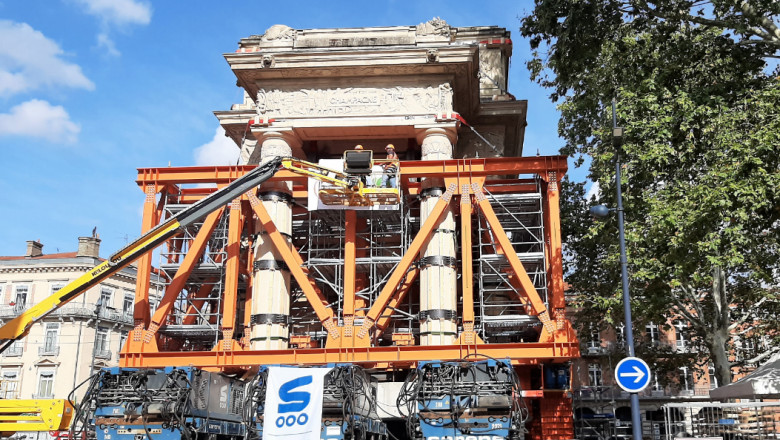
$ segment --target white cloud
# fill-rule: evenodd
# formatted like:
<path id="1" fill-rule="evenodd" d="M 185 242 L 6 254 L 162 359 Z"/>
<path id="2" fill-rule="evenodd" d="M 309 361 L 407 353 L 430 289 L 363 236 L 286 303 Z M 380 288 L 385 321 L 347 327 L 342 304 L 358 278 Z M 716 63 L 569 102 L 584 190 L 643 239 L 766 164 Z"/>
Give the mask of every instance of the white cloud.
<path id="1" fill-rule="evenodd" d="M 111 56 L 117 57 L 121 55 L 121 54 L 116 47 L 114 42 L 108 35 L 107 33 L 99 33 L 97 39 L 98 47 L 105 49 L 106 53 Z"/>
<path id="2" fill-rule="evenodd" d="M 217 128 L 215 135 L 211 141 L 196 148 L 194 154 L 196 165 L 236 165 L 239 155 L 239 149 L 236 145 L 230 138 L 226 137 L 224 129 L 221 126 Z"/>
<path id="3" fill-rule="evenodd" d="M 598 201 L 600 197 L 600 186 L 598 181 L 592 183 L 585 196 L 586 201 L 587 200 L 591 200 L 591 198 L 595 196 L 595 199 Z"/>
<path id="4" fill-rule="evenodd" d="M 99 18 L 106 24 L 127 25 L 127 24 L 148 25 L 151 20 L 152 11 L 149 3 L 135 0 L 76 0 L 76 2 L 85 8 L 86 12 Z"/>
<path id="5" fill-rule="evenodd" d="M 80 126 L 70 120 L 69 115 L 62 106 L 54 106 L 46 101 L 34 99 L 13 107 L 9 113 L 0 114 L 0 135 L 13 135 L 43 138 L 56 143 L 75 143 L 80 131 Z"/>
<path id="6" fill-rule="evenodd" d="M 0 20 L 0 55 L 0 97 L 5 97 L 45 87 L 61 86 L 93 90 L 95 86 L 83 73 L 78 65 L 65 61 L 61 57 L 64 53 L 59 45 L 25 23 L 18 23 L 7 20 Z"/>

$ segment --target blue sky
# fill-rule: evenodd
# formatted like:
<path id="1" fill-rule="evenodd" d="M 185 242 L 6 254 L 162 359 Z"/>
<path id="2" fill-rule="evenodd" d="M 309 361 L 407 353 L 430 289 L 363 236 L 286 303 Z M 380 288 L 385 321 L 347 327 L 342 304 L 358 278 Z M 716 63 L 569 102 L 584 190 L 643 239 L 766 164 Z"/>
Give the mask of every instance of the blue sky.
<path id="1" fill-rule="evenodd" d="M 95 225 L 102 240 L 101 256 L 105 257 L 139 235 L 143 194 L 135 183 L 138 167 L 188 166 L 217 159 L 210 152 L 230 148 L 227 139 L 217 135 L 218 123 L 211 111 L 229 109 L 231 104 L 242 101 L 242 93 L 222 54 L 235 51 L 239 38 L 262 33 L 274 23 L 299 28 L 314 28 L 415 25 L 438 15 L 453 26 L 497 25 L 511 30 L 514 47 L 508 90 L 518 98 L 530 101 L 524 154 L 556 154 L 562 143 L 557 136 L 558 115 L 545 90 L 530 82 L 524 63 L 530 58 L 528 44 L 519 34 L 519 17 L 532 8 L 532 2 L 472 1 L 323 2 L 319 1 L 271 2 L 227 1 L 67 0 L 0 1 L 0 211 L 0 255 L 23 255 L 26 240 L 41 239 L 45 253 L 76 251 L 77 237 L 89 235 Z"/>

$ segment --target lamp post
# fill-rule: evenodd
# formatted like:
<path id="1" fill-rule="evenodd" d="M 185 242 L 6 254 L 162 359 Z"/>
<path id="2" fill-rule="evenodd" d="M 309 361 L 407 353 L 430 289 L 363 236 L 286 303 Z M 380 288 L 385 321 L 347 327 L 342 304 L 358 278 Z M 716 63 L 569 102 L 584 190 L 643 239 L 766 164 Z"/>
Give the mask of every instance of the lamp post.
<path id="1" fill-rule="evenodd" d="M 630 301 L 624 226 L 624 212 L 622 200 L 620 150 L 623 140 L 623 128 L 617 126 L 616 117 L 616 103 L 614 98 L 612 104 L 613 128 L 613 144 L 615 148 L 617 209 L 610 209 L 603 205 L 598 205 L 590 208 L 590 213 L 595 217 L 605 218 L 611 211 L 616 210 L 618 217 L 621 273 L 622 277 L 622 294 L 624 305 L 625 325 L 628 350 L 628 356 L 635 357 L 635 350 Z M 642 440 L 642 429 L 638 393 L 630 393 L 633 440 Z"/>

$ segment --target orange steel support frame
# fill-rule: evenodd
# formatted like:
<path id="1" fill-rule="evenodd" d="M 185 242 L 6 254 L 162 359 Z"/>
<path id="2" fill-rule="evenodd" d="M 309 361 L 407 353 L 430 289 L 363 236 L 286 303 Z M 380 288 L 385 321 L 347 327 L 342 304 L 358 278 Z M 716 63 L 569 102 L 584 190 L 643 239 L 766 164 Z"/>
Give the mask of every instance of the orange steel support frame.
<path id="1" fill-rule="evenodd" d="M 151 316 L 147 295 L 152 259 L 147 255 L 139 260 L 139 274 L 135 313 L 136 331 L 120 355 L 120 365 L 127 367 L 158 367 L 184 365 L 233 371 L 261 364 L 316 365 L 337 362 L 351 362 L 374 368 L 404 368 L 425 361 L 486 357 L 507 358 L 517 365 L 565 362 L 579 355 L 578 342 L 564 313 L 565 306 L 563 290 L 558 193 L 559 181 L 566 171 L 566 156 L 547 157 L 470 159 L 435 161 L 402 161 L 399 166 L 401 194 L 413 196 L 420 193 L 420 179 L 433 178 L 443 180 L 447 188 L 392 272 L 373 304 L 368 304 L 365 316 L 356 310 L 356 257 L 358 218 L 356 212 L 347 208 L 345 215 L 345 256 L 342 321 L 340 326 L 333 309 L 311 275 L 301 255 L 277 228 L 254 190 L 233 201 L 229 208 L 228 235 L 221 341 L 210 351 L 159 351 L 159 329 L 163 327 L 195 264 L 202 255 L 208 239 L 226 207 L 206 217 L 201 229 L 188 245 L 188 250 L 157 311 Z M 237 327 L 251 316 L 248 310 L 238 317 L 238 281 L 241 274 L 251 275 L 252 255 L 242 255 L 241 237 L 261 232 L 249 229 L 257 219 L 303 293 L 308 305 L 328 334 L 325 347 L 276 350 L 251 350 L 246 343 L 246 334 L 234 334 Z M 414 263 L 423 244 L 437 227 L 454 198 L 461 223 L 461 255 L 462 333 L 455 344 L 442 346 L 415 346 L 406 337 L 402 346 L 376 346 L 376 339 L 392 322 L 393 312 L 409 296 L 419 271 Z M 490 229 L 496 248 L 505 255 L 511 269 L 508 277 L 517 293 L 517 301 L 531 314 L 537 316 L 544 327 L 538 343 L 484 343 L 475 332 L 475 301 L 480 293 L 474 290 L 472 268 L 471 223 L 474 212 L 479 212 Z M 539 295 L 514 250 L 485 193 L 511 193 L 537 191 L 536 181 L 511 176 L 538 175 L 542 182 L 548 296 L 546 305 Z M 181 188 L 193 184 L 225 185 L 251 170 L 251 166 L 154 168 L 140 169 L 137 182 L 146 194 L 142 228 L 146 231 L 162 220 L 162 200 L 169 195 L 177 197 L 178 203 L 193 203 L 211 192 L 213 188 Z M 270 181 L 292 183 L 292 197 L 305 206 L 307 194 L 307 179 L 282 169 Z M 249 309 L 251 287 L 242 299 Z M 203 305 L 195 302 L 187 314 Z"/>

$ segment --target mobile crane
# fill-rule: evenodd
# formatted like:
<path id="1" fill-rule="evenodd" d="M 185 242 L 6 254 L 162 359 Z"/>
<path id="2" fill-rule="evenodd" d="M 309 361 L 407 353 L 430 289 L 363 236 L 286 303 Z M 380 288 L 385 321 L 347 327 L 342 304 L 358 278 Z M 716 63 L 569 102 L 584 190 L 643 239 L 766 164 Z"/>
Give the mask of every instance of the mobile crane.
<path id="1" fill-rule="evenodd" d="M 15 342 L 26 336 L 34 324 L 87 291 L 91 287 L 108 278 L 175 235 L 188 226 L 247 192 L 255 189 L 271 178 L 282 168 L 327 183 L 328 187 L 321 191 L 324 201 L 334 203 L 333 193 L 347 194 L 347 204 L 366 205 L 374 203 L 378 200 L 391 201 L 398 198 L 398 190 L 391 188 L 372 188 L 365 185 L 358 175 L 327 169 L 315 164 L 292 158 L 276 157 L 180 212 L 149 231 L 86 273 L 0 327 L 0 354 Z M 55 431 L 68 429 L 74 414 L 74 408 L 67 399 L 0 399 L 0 435 L 5 437 L 19 431 Z M 356 151 L 360 163 L 372 164 L 373 157 L 363 157 L 366 152 Z M 345 164 L 349 158 L 351 151 L 346 151 Z M 160 372 L 163 378 L 172 372 Z M 183 374 L 178 369 L 175 374 Z M 186 374 L 199 374 L 194 371 Z"/>

